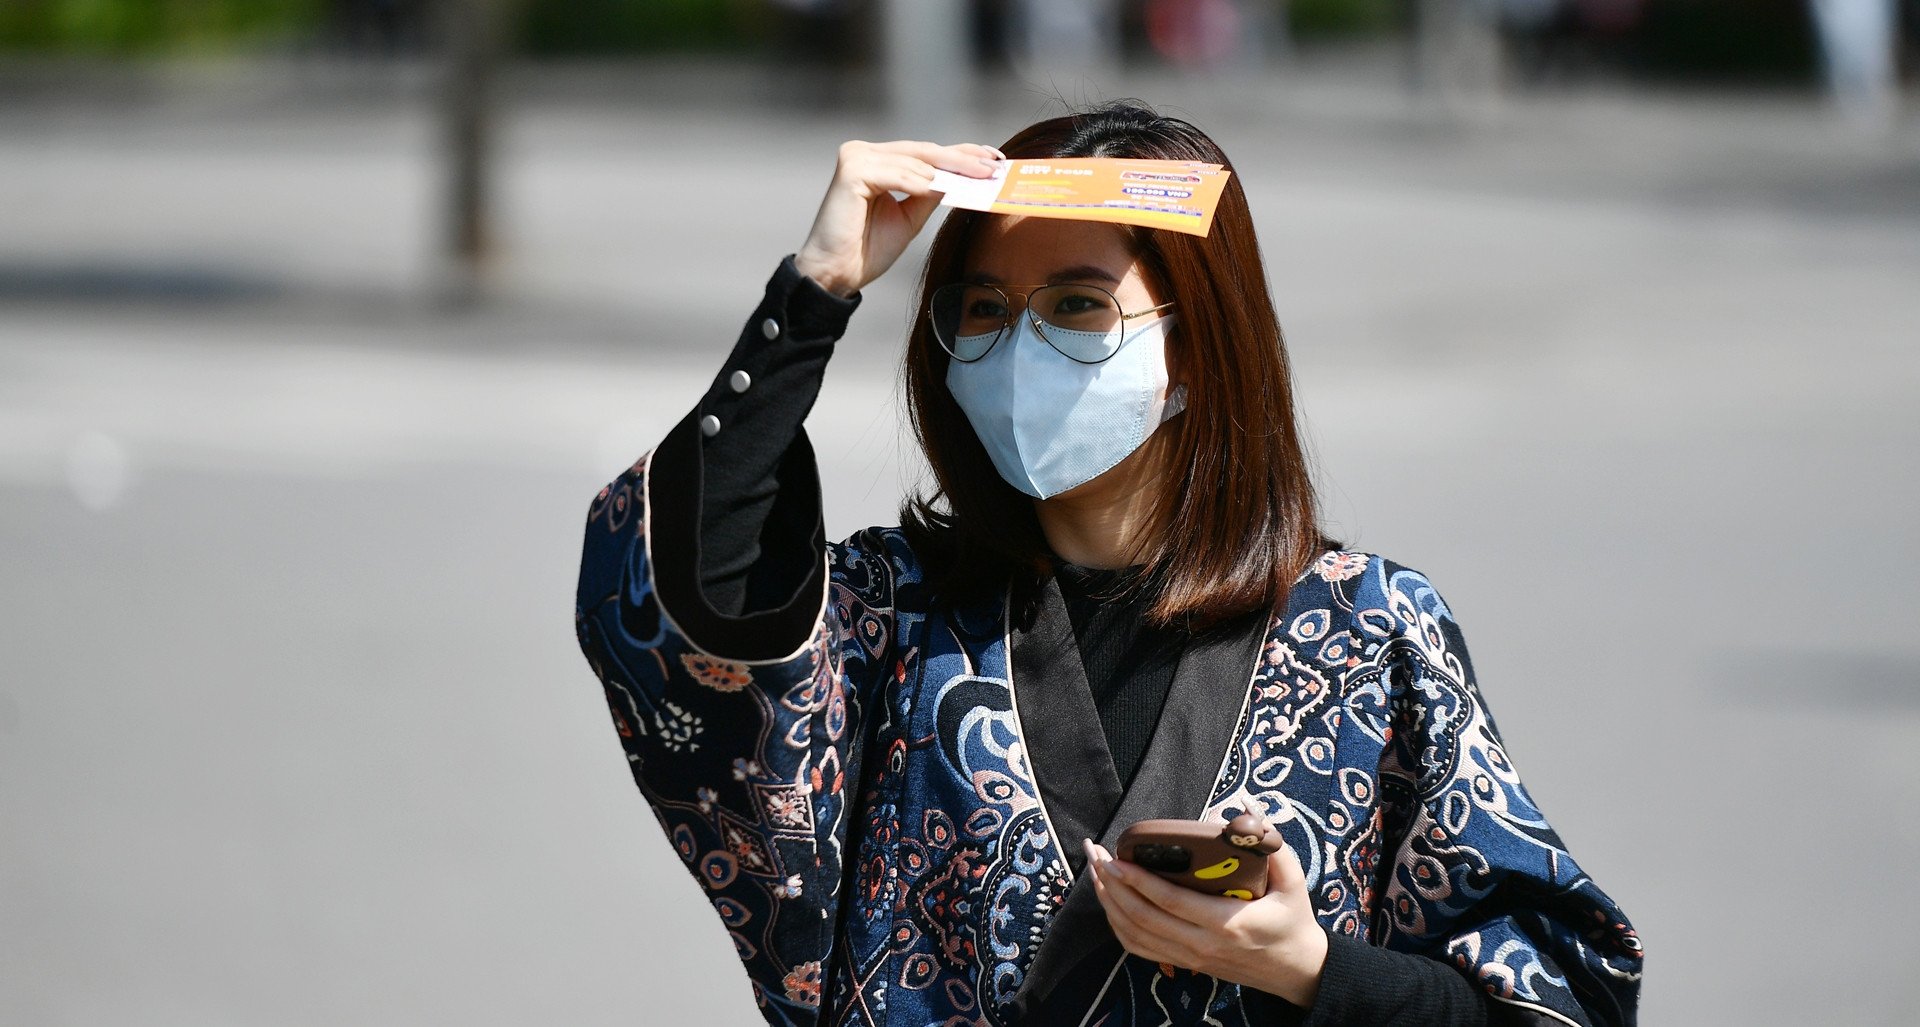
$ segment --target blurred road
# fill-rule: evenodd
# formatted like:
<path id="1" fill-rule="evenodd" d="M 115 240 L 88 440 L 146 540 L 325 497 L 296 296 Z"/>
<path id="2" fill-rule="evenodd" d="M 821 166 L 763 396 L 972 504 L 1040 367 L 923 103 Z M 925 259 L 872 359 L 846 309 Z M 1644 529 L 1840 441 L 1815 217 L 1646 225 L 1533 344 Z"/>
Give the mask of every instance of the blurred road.
<path id="1" fill-rule="evenodd" d="M 522 77 L 504 142 L 502 251 L 491 305 L 451 314 L 430 304 L 435 135 L 413 79 L 372 87 L 237 69 L 123 95 L 43 93 L 0 106 L 0 903 L 0 1022 L 11 1024 L 640 1024 L 757 1022 L 726 937 L 632 788 L 597 687 L 573 643 L 570 606 L 581 522 L 592 495 L 695 401 L 779 257 L 800 243 L 841 138 L 889 134 L 884 121 L 665 87 L 689 70 Z M 1865 142 L 1796 97 L 1601 91 L 1521 100 L 1462 124 L 1411 111 L 1390 78 L 1309 63 L 1290 76 L 1254 82 L 1145 80 L 1124 91 L 1183 109 L 1233 154 L 1256 211 L 1336 533 L 1429 573 L 1456 609 L 1515 763 L 1576 856 L 1635 921 L 1649 949 L 1648 1024 L 1907 1024 L 1916 1003 L 1920 804 L 1920 636 L 1915 635 L 1920 449 L 1920 131 Z M 812 420 L 835 537 L 892 515 L 917 459 L 898 429 L 893 381 L 914 254 L 867 294 Z M 1048 110 L 1033 94 L 989 95 L 977 138 L 994 143 Z"/>

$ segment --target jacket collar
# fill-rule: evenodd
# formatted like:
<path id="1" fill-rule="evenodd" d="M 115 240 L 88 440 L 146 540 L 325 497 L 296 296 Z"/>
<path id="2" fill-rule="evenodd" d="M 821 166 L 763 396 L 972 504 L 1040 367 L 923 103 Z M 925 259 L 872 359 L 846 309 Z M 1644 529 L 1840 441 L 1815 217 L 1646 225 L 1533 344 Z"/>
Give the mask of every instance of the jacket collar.
<path id="1" fill-rule="evenodd" d="M 1151 818 L 1198 819 L 1204 812 L 1245 713 L 1261 644 L 1272 622 L 1268 611 L 1256 611 L 1227 621 L 1190 641 L 1178 661 L 1165 705 L 1131 786 L 1123 790 L 1115 771 L 1058 585 L 1051 577 L 1044 583 L 1032 627 L 1009 629 L 1010 668 L 1019 724 L 1045 812 L 1075 879 L 1060 909 L 1056 911 L 1013 999 L 1016 1021 L 1033 1014 L 1036 1022 L 1055 1022 L 1057 1015 L 1035 1010 L 1085 1010 L 1123 950 L 1112 932 L 1085 865 L 1079 839 L 1090 836 L 1111 851 L 1124 827 Z"/>

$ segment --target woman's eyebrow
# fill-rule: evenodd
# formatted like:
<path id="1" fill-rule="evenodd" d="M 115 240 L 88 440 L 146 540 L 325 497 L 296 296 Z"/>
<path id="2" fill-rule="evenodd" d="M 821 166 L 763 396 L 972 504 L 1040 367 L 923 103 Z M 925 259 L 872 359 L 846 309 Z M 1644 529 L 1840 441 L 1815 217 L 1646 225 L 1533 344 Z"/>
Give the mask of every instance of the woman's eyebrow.
<path id="1" fill-rule="evenodd" d="M 1121 280 L 1110 272 L 1100 267 L 1092 265 L 1078 265 L 1057 270 L 1046 278 L 1048 283 L 1086 281 L 1094 281 L 1117 285 Z M 972 284 L 993 285 L 1003 284 L 997 275 L 982 271 L 970 275 L 966 280 Z"/>
<path id="2" fill-rule="evenodd" d="M 1120 280 L 1110 272 L 1097 266 L 1089 265 L 1078 265 L 1056 271 L 1048 277 L 1048 282 L 1073 281 L 1099 281 L 1117 285 Z"/>

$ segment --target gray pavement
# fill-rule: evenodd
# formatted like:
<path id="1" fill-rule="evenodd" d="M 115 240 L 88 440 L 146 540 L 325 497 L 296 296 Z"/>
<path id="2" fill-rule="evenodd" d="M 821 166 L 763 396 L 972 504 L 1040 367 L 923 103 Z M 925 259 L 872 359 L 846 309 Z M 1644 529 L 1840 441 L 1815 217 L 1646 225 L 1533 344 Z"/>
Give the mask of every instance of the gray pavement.
<path id="1" fill-rule="evenodd" d="M 0 1024 L 754 1023 L 751 1001 L 723 933 L 631 787 L 596 685 L 573 645 L 569 602 L 587 502 L 697 398 L 777 259 L 802 238 L 840 138 L 887 134 L 882 116 L 767 105 L 751 71 L 674 67 L 523 71 L 502 162 L 504 244 L 488 306 L 451 314 L 432 305 L 433 138 L 415 74 L 383 80 L 223 68 L 104 94 L 34 93 L 0 111 L 0 769 Z M 1518 100 L 1463 123 L 1436 121 L 1401 98 L 1379 56 L 1362 54 L 1258 81 L 1131 80 L 1117 91 L 1183 107 L 1233 153 L 1254 206 L 1336 534 L 1428 572 L 1459 615 L 1510 753 L 1577 858 L 1634 918 L 1648 952 L 1647 1024 L 1909 1023 L 1920 799 L 1920 636 L 1915 636 L 1920 364 L 1920 131 L 1863 140 L 1799 97 L 1604 89 Z M 823 461 L 830 532 L 885 522 L 919 470 L 893 396 L 911 256 L 867 294 L 809 426 Z M 1000 88 L 985 97 L 977 135 L 992 143 L 1044 111 L 1033 95 Z M 698 204 L 657 202 L 656 182 L 682 160 Z M 709 71 L 724 86 L 704 93 L 662 85 Z"/>

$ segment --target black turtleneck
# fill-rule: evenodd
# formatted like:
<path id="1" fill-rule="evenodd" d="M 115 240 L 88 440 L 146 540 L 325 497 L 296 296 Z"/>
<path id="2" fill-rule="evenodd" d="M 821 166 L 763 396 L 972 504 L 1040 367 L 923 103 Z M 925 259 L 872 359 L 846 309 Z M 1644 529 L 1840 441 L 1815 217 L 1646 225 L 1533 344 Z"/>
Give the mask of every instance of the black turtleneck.
<path id="1" fill-rule="evenodd" d="M 1116 771 L 1123 788 L 1131 784 L 1159 718 L 1172 681 L 1184 635 L 1178 630 L 1148 626 L 1143 616 L 1149 601 L 1146 596 L 1125 594 L 1124 588 L 1139 575 L 1141 568 L 1105 570 L 1056 561 L 1056 576 L 1068 613 L 1087 678 Z"/>

